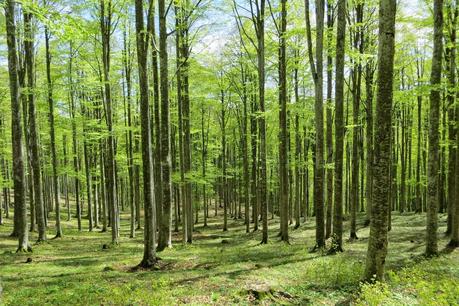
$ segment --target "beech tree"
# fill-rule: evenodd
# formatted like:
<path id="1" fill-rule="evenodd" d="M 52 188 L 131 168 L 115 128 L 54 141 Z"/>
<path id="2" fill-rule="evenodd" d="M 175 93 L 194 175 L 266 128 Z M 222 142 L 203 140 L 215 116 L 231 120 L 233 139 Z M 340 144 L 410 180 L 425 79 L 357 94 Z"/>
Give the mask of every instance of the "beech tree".
<path id="1" fill-rule="evenodd" d="M 15 219 L 18 241 L 18 245 L 17 252 L 27 252 L 32 250 L 29 244 L 29 234 L 27 226 L 27 208 L 25 198 L 25 180 L 22 141 L 21 107 L 19 95 L 18 62 L 17 56 L 15 10 L 15 5 L 14 1 L 5 1 L 5 16 L 7 36 L 8 56 L 8 64 L 11 102 L 12 124 L 11 132 L 12 134 L 13 171 L 15 215 L 18 215 Z"/>
<path id="2" fill-rule="evenodd" d="M 136 29 L 137 54 L 141 101 L 140 100 L 141 121 L 142 156 L 143 184 L 144 182 L 143 194 L 145 217 L 144 240 L 144 251 L 143 258 L 139 266 L 145 268 L 152 267 L 156 262 L 156 211 L 155 198 L 153 195 L 154 182 L 153 169 L 153 163 L 151 149 L 151 130 L 148 85 L 147 62 L 147 54 L 149 43 L 149 37 L 145 28 L 143 0 L 136 0 L 135 5 Z M 147 18 L 147 29 L 152 25 L 153 19 L 153 0 L 148 3 Z"/>
<path id="3" fill-rule="evenodd" d="M 363 284 L 359 296 L 364 304 L 381 285 L 391 293 L 392 284 L 380 285 L 386 270 L 407 253 L 423 252 L 430 272 L 455 260 L 459 239 L 458 147 L 457 40 L 458 0 L 444 0 L 396 4 L 395 0 L 366 1 L 326 0 L 211 0 L 143 0 L 47 1 L 4 1 L 6 33 L 1 75 L 9 86 L 0 87 L 0 234 L 18 238 L 18 255 L 0 254 L 0 262 L 38 262 L 46 268 L 46 256 L 68 258 L 66 243 L 72 241 L 82 262 L 97 249 L 105 253 L 104 271 L 110 274 L 110 264 L 136 265 L 131 272 L 160 269 L 167 275 L 181 262 L 206 269 L 195 269 L 197 279 L 208 276 L 208 260 L 221 261 L 222 267 L 246 260 L 257 265 L 269 265 L 275 278 L 280 265 L 287 263 L 295 269 L 302 266 L 301 252 L 312 251 L 306 258 L 314 268 L 321 255 L 342 253 L 354 275 L 348 279 L 344 268 L 338 283 L 356 287 L 354 265 L 366 258 L 362 280 L 378 284 Z M 109 298 L 118 303 L 168 302 L 183 298 L 178 290 L 160 297 L 166 285 L 143 297 L 144 288 L 117 291 Z M 6 304 L 36 294 L 31 288 L 21 286 L 15 292 L 7 294 Z M 26 267 L 6 265 L 7 291 Z M 438 279 L 443 289 L 439 299 L 449 294 L 450 276 Z M 299 271 L 290 276 L 314 283 L 314 274 Z M 142 243 L 143 257 L 134 263 L 123 255 L 137 252 Z M 293 297 L 282 294 L 282 301 L 301 302 L 301 289 Z M 256 289 L 247 289 L 250 301 L 260 295 Z M 0 245 L 15 248 L 11 239 L 0 239 Z M 37 253 L 32 255 L 29 241 L 37 239 Z M 43 244 L 49 231 L 55 233 L 57 239 Z M 333 257 L 322 257 L 325 267 L 335 263 Z M 173 284 L 182 284 L 183 274 L 173 276 Z M 269 244 L 269 235 L 283 245 Z M 92 272 L 92 258 L 83 272 Z M 333 269 L 325 269 L 321 276 L 328 277 Z M 183 286 L 196 282 L 187 276 Z M 91 301 L 97 290 L 81 301 Z M 366 243 L 368 252 L 356 252 Z M 214 303 L 228 300 L 212 296 Z M 82 285 L 99 280 L 89 277 Z M 97 245 L 111 238 L 112 244 Z M 180 240 L 184 245 L 169 249 Z M 195 297 L 187 297 L 186 302 L 193 303 Z M 441 253 L 441 259 L 429 259 Z M 329 300 L 342 294 L 330 294 Z"/>
<path id="4" fill-rule="evenodd" d="M 384 269 L 387 252 L 387 241 L 390 188 L 391 146 L 392 107 L 393 97 L 393 80 L 394 58 L 395 48 L 394 44 L 395 38 L 395 24 L 396 2 L 393 0 L 381 0 L 379 7 L 379 35 L 377 84 L 375 130 L 375 158 L 373 172 L 373 179 L 374 183 L 372 209 L 371 209 L 370 232 L 364 277 L 367 280 L 382 280 L 384 275 Z"/>
<path id="5" fill-rule="evenodd" d="M 323 95 L 323 62 L 324 16 L 325 4 L 323 0 L 317 0 L 315 12 L 316 14 L 316 28 L 317 32 L 315 54 L 315 58 L 313 53 L 311 27 L 309 12 L 309 0 L 305 0 L 306 16 L 306 26 L 310 67 L 314 82 L 315 98 L 315 151 L 314 174 L 314 206 L 316 222 L 316 244 L 314 248 L 323 248 L 325 244 L 324 204 L 324 144 L 324 128 Z"/>
<path id="6" fill-rule="evenodd" d="M 430 82 L 432 87 L 430 95 L 429 124 L 429 140 L 428 163 L 427 222 L 426 251 L 426 256 L 432 256 L 437 255 L 438 251 L 437 233 L 438 225 L 437 214 L 439 199 L 438 178 L 439 166 L 438 162 L 439 156 L 439 128 L 440 106 L 441 96 L 439 87 L 441 79 L 443 44 L 443 0 L 434 0 L 434 47 L 433 51 L 431 75 Z"/>
<path id="7" fill-rule="evenodd" d="M 345 47 L 346 19 L 345 13 L 346 9 L 346 0 L 339 0 L 337 10 L 338 14 L 337 19 L 336 54 L 335 98 L 335 103 L 336 107 L 335 114 L 335 153 L 334 188 L 334 202 L 333 225 L 333 241 L 332 252 L 340 252 L 344 249 L 342 248 L 343 224 L 343 161 L 344 139 L 344 69 Z"/>

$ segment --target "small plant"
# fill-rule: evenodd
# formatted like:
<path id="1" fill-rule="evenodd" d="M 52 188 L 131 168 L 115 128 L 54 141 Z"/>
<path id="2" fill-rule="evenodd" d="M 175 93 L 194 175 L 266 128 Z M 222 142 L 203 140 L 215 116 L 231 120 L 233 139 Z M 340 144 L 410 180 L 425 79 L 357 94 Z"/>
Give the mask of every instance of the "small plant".
<path id="1" fill-rule="evenodd" d="M 381 305 L 386 303 L 390 297 L 391 293 L 389 287 L 386 283 L 380 282 L 376 282 L 371 284 L 369 283 L 361 283 L 360 296 L 357 301 L 357 305 L 371 305 L 369 306 L 377 305 Z"/>

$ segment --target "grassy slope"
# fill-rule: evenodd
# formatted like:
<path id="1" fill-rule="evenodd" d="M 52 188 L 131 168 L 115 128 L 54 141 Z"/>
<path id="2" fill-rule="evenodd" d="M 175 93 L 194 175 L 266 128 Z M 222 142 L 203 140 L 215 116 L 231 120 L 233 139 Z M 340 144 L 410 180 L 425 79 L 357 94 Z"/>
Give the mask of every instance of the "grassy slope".
<path id="1" fill-rule="evenodd" d="M 121 246 L 107 250 L 102 250 L 102 245 L 110 241 L 110 233 L 86 232 L 78 233 L 74 227 L 76 222 L 64 222 L 64 238 L 35 246 L 32 254 L 14 254 L 16 241 L 8 237 L 12 227 L 11 220 L 7 220 L 6 225 L 0 227 L 0 281 L 3 288 L 0 304 L 38 305 L 51 304 L 69 305 L 108 304 L 120 305 L 131 304 L 246 304 L 254 302 L 265 304 L 334 304 L 338 302 L 368 304 L 410 305 L 419 304 L 445 305 L 459 303 L 459 251 L 455 251 L 440 258 L 429 261 L 418 261 L 424 247 L 424 216 L 410 215 L 400 216 L 393 216 L 393 229 L 390 235 L 389 255 L 387 261 L 389 271 L 388 285 L 360 286 L 359 281 L 364 267 L 368 228 L 358 230 L 359 241 L 345 244 L 345 253 L 333 256 L 307 252 L 314 242 L 314 225 L 311 220 L 297 230 L 291 231 L 291 245 L 286 245 L 275 238 L 278 223 L 271 221 L 270 244 L 259 246 L 260 232 L 246 235 L 240 220 L 230 223 L 230 231 L 223 233 L 220 228 L 221 219 L 212 219 L 208 228 L 196 227 L 195 242 L 192 246 L 182 246 L 180 235 L 174 235 L 174 248 L 162 252 L 160 270 L 130 272 L 131 268 L 140 262 L 142 254 L 142 234 L 133 240 L 128 238 L 128 219 L 122 221 Z M 444 231 L 445 217 L 441 216 L 440 233 Z M 440 246 L 444 246 L 446 241 L 441 234 Z M 32 258 L 32 263 L 25 263 L 28 257 Z M 32 241 L 37 238 L 33 232 Z"/>

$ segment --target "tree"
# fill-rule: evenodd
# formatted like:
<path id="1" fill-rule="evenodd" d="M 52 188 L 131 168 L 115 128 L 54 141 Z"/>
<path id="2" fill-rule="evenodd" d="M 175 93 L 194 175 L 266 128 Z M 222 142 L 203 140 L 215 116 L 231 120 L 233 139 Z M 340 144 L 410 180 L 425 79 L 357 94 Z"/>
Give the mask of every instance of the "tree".
<path id="1" fill-rule="evenodd" d="M 30 133 L 29 146 L 30 144 L 31 159 L 30 163 L 32 167 L 33 191 L 34 205 L 38 226 L 38 242 L 46 241 L 46 229 L 45 222 L 43 198 L 41 176 L 38 131 L 35 89 L 35 65 L 34 42 L 34 38 L 32 20 L 32 13 L 28 11 L 24 11 L 24 18 L 25 38 L 24 43 L 25 59 L 25 63 L 27 78 L 27 93 L 26 91 L 28 110 L 28 126 Z M 45 29 L 45 35 L 47 32 Z"/>
<path id="2" fill-rule="evenodd" d="M 328 165 L 326 172 L 326 225 L 325 238 L 327 239 L 330 237 L 332 229 L 333 192 L 333 170 L 331 166 L 333 162 L 333 111 L 332 100 L 333 78 L 333 47 L 332 43 L 335 14 L 332 1 L 328 0 L 327 3 L 327 43 L 328 41 L 327 50 L 327 94 L 326 117 L 326 154 L 327 158 L 326 161 Z"/>
<path id="3" fill-rule="evenodd" d="M 15 9 L 15 5 L 14 1 L 6 0 L 5 5 L 5 14 L 8 54 L 8 64 L 11 102 L 12 122 L 11 129 L 12 135 L 13 171 L 14 197 L 15 215 L 17 215 L 18 245 L 17 252 L 25 252 L 32 251 L 28 240 L 27 215 L 27 209 L 25 199 L 25 180 L 22 141 L 21 106 L 19 96 L 18 61 L 17 57 L 16 36 Z"/>
<path id="4" fill-rule="evenodd" d="M 160 224 L 160 234 L 158 244 L 158 249 L 160 250 L 171 246 L 171 216 L 172 212 L 171 207 L 171 182 L 170 131 L 170 122 L 169 99 L 168 90 L 169 86 L 168 82 L 168 65 L 167 38 L 166 15 L 167 13 L 164 0 L 158 0 L 159 18 L 159 48 L 160 70 L 160 83 L 161 105 L 161 160 L 162 182 L 162 198 L 161 208 L 162 210 Z"/>
<path id="5" fill-rule="evenodd" d="M 113 110 L 111 93 L 110 74 L 110 40 L 113 32 L 112 23 L 113 9 L 111 0 L 100 0 L 100 26 L 102 41 L 103 82 L 104 84 L 104 96 L 106 115 L 106 119 L 108 131 L 106 167 L 106 173 L 105 171 L 107 186 L 107 199 L 110 206 L 110 219 L 112 238 L 112 244 L 118 244 L 119 232 L 119 211 L 116 194 L 115 151 L 115 140 L 113 126 Z"/>
<path id="6" fill-rule="evenodd" d="M 324 28 L 324 9 L 325 5 L 324 0 L 316 0 L 316 29 L 317 33 L 316 42 L 316 49 L 315 60 L 313 54 L 311 28 L 309 13 L 309 0 L 305 0 L 306 16 L 306 26 L 310 67 L 314 82 L 315 100 L 315 151 L 314 174 L 314 204 L 316 223 L 316 244 L 314 249 L 323 248 L 325 245 L 324 210 L 324 123 L 323 100 L 323 50 Z"/>
<path id="7" fill-rule="evenodd" d="M 258 206 L 258 200 L 261 204 L 262 228 L 262 244 L 268 243 L 268 203 L 267 180 L 267 166 L 266 121 L 265 114 L 266 110 L 265 99 L 265 82 L 266 78 L 265 67 L 265 16 L 266 0 L 249 0 L 250 8 L 250 19 L 254 27 L 256 39 L 254 40 L 245 29 L 242 20 L 241 16 L 238 11 L 238 4 L 234 2 L 234 9 L 236 16 L 237 25 L 240 33 L 243 33 L 245 37 L 249 40 L 256 51 L 257 63 L 256 62 L 258 82 L 257 90 L 259 103 L 259 107 L 254 108 L 253 110 L 258 109 L 259 113 L 258 118 L 251 126 L 252 137 L 258 127 L 259 133 L 259 178 L 258 185 L 259 195 L 254 202 L 254 207 Z M 255 231 L 257 229 L 258 208 L 254 210 Z M 255 177 L 256 169 L 252 169 L 252 180 L 255 181 Z M 252 149 L 257 145 L 252 138 Z M 252 154 L 257 153 L 253 149 Z"/>
<path id="8" fill-rule="evenodd" d="M 431 77 L 430 82 L 432 87 L 430 93 L 429 125 L 428 174 L 427 213 L 426 246 L 426 256 L 432 256 L 437 255 L 438 251 L 437 236 L 438 223 L 437 216 L 439 197 L 439 178 L 438 174 L 439 170 L 439 135 L 440 103 L 441 99 L 440 92 L 440 88 L 442 68 L 443 38 L 443 0 L 434 0 L 434 45 L 432 61 Z"/>
<path id="9" fill-rule="evenodd" d="M 446 234 L 450 234 L 453 232 L 452 228 L 454 220 L 456 180 L 455 182 L 456 164 L 456 148 L 454 146 L 457 132 L 456 121 L 458 115 L 455 111 L 455 106 L 456 94 L 455 90 L 456 80 L 456 56 L 457 52 L 456 48 L 457 24 L 457 20 L 459 16 L 459 6 L 456 2 L 455 6 L 452 0 L 447 2 L 446 7 L 446 11 L 445 28 L 447 28 L 448 37 L 445 37 L 445 41 L 450 41 L 446 48 L 445 60 L 447 64 L 448 87 L 447 98 L 448 130 L 448 193 L 447 191 L 448 199 L 448 217 Z"/>
<path id="10" fill-rule="evenodd" d="M 279 45 L 279 102 L 280 106 L 279 115 L 279 126 L 280 130 L 279 139 L 279 167 L 280 171 L 279 175 L 280 179 L 280 195 L 281 217 L 281 240 L 287 242 L 289 241 L 288 231 L 289 203 L 289 189 L 288 156 L 288 145 L 287 116 L 287 77 L 286 44 L 287 13 L 286 0 L 281 0 L 281 13 L 279 37 L 280 42 Z"/>
<path id="11" fill-rule="evenodd" d="M 48 27 L 45 26 L 45 37 L 46 59 L 47 92 L 48 105 L 49 109 L 50 140 L 53 178 L 52 176 L 53 188 L 53 193 L 55 205 L 56 221 L 56 238 L 62 237 L 62 232 L 60 212 L 59 186 L 58 165 L 58 159 L 56 151 L 56 141 L 54 108 L 53 87 L 51 76 L 51 57 L 49 41 L 50 43 L 50 35 Z M 42 196 L 40 193 L 37 197 L 37 182 L 34 183 L 36 189 L 35 191 L 37 202 L 36 202 L 39 227 L 40 228 L 42 209 L 40 203 L 42 200 Z M 34 155 L 32 160 L 35 160 Z"/>
<path id="12" fill-rule="evenodd" d="M 153 195 L 154 182 L 153 169 L 153 162 L 151 152 L 151 132 L 149 99 L 147 66 L 148 36 L 146 33 L 144 18 L 143 0 L 136 0 L 135 5 L 136 34 L 138 67 L 140 91 L 141 132 L 142 148 L 142 158 L 143 182 L 144 186 L 143 191 L 145 217 L 144 240 L 144 251 L 143 258 L 139 266 L 145 268 L 151 268 L 156 262 L 156 221 L 155 223 L 156 212 L 155 199 Z M 153 0 L 150 0 L 147 13 L 147 29 L 153 21 Z"/>
<path id="13" fill-rule="evenodd" d="M 359 205 L 359 181 L 360 158 L 359 154 L 360 122 L 360 109 L 361 89 L 362 67 L 360 59 L 355 59 L 353 64 L 351 80 L 352 78 L 352 88 L 351 90 L 353 98 L 352 109 L 353 123 L 352 136 L 352 170 L 351 181 L 350 200 L 351 220 L 350 239 L 353 240 L 358 238 L 356 232 L 357 232 L 356 225 L 357 219 L 356 215 Z M 350 32 L 354 35 L 351 35 L 354 50 L 359 53 L 363 53 L 363 34 L 362 30 L 363 14 L 363 3 L 360 2 L 355 5 L 355 30 Z"/>
<path id="14" fill-rule="evenodd" d="M 393 94 L 393 80 L 394 58 L 395 48 L 394 44 L 395 38 L 395 24 L 396 4 L 396 0 L 381 0 L 379 6 L 379 21 L 378 74 L 376 104 L 375 137 L 375 159 L 373 169 L 373 177 L 374 183 L 372 209 L 371 209 L 370 232 L 364 277 L 367 280 L 383 280 L 385 260 L 387 253 L 388 216 L 390 193 L 391 143 L 392 110 Z"/>
<path id="15" fill-rule="evenodd" d="M 333 225 L 333 241 L 332 252 L 342 252 L 343 220 L 343 162 L 344 140 L 344 68 L 345 46 L 346 18 L 346 0 L 339 0 L 337 9 L 338 13 L 337 20 L 336 55 L 335 98 L 335 103 L 336 107 L 335 114 L 335 153 L 334 188 L 334 202 Z"/>

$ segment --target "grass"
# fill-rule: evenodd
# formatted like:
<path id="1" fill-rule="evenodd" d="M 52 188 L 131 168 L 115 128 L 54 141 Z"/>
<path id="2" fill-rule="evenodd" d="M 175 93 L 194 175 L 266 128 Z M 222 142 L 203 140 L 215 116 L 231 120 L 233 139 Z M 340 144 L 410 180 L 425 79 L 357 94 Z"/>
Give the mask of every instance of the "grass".
<path id="1" fill-rule="evenodd" d="M 76 221 L 63 222 L 64 237 L 33 246 L 33 254 L 15 254 L 16 240 L 8 237 L 12 229 L 11 218 L 0 229 L 0 287 L 4 289 L 0 296 L 0 305 L 163 305 L 188 304 L 196 305 L 217 304 L 269 304 L 332 305 L 336 304 L 385 305 L 459 305 L 459 251 L 457 250 L 428 261 L 419 258 L 424 249 L 424 215 L 405 214 L 401 215 L 393 215 L 393 229 L 390 233 L 387 263 L 387 283 L 370 285 L 359 283 L 364 268 L 369 229 L 360 227 L 358 241 L 344 244 L 345 252 L 334 256 L 308 252 L 314 243 L 314 226 L 312 218 L 296 230 L 290 230 L 292 244 L 288 245 L 276 239 L 278 220 L 270 220 L 270 243 L 260 246 L 261 232 L 246 234 L 241 220 L 231 220 L 228 232 L 222 232 L 220 217 L 211 218 L 207 229 L 197 224 L 193 245 L 182 245 L 180 234 L 174 233 L 174 247 L 161 252 L 159 270 L 131 272 L 131 268 L 140 262 L 143 250 L 142 232 L 137 232 L 137 238 L 129 239 L 129 224 L 127 215 L 123 215 L 120 245 L 106 250 L 101 247 L 110 242 L 110 233 L 92 232 L 78 232 L 75 227 Z M 447 240 L 443 235 L 447 217 L 440 215 L 439 246 L 446 246 Z M 32 233 L 31 241 L 36 241 L 36 233 Z M 52 226 L 47 234 L 52 238 Z M 87 219 L 83 225 L 87 229 Z M 28 258 L 33 260 L 26 264 Z"/>

